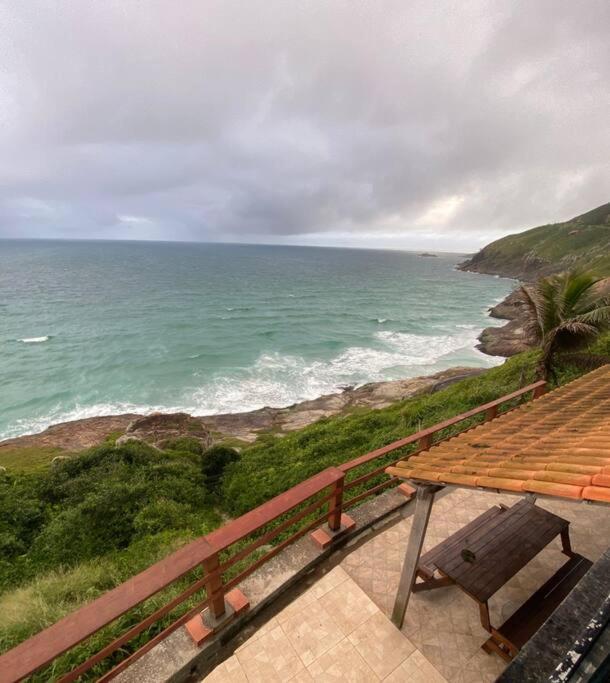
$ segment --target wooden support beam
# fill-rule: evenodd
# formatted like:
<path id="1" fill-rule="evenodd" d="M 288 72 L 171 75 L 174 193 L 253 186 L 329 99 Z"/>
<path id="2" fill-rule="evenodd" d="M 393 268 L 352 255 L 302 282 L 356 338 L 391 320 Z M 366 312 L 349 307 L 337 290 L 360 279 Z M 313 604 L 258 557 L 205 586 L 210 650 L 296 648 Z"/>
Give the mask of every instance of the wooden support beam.
<path id="1" fill-rule="evenodd" d="M 392 614 L 392 622 L 400 629 L 403 624 L 405 614 L 416 578 L 418 565 L 433 503 L 435 494 L 442 487 L 429 485 L 418 487 L 416 495 L 416 506 L 404 560 L 398 589 Z"/>

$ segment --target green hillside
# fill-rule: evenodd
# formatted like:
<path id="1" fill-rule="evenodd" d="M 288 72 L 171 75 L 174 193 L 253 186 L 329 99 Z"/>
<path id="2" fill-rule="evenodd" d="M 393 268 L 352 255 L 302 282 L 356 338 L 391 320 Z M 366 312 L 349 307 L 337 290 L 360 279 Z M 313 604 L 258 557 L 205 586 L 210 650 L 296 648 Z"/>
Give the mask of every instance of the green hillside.
<path id="1" fill-rule="evenodd" d="M 602 276 L 610 276 L 610 202 L 582 215 L 565 222 L 537 227 L 518 234 L 510 235 L 489 244 L 467 261 L 460 266 L 464 269 L 477 272 L 495 274 L 529 280 L 574 267 L 590 269 Z"/>

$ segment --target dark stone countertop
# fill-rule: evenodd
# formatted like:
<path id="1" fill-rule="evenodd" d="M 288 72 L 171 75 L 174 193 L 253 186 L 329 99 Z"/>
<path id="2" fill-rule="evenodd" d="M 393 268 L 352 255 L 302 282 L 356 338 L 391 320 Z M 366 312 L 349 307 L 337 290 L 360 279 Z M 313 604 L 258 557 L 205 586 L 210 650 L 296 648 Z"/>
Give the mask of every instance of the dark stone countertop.
<path id="1" fill-rule="evenodd" d="M 576 664 L 580 654 L 588 649 L 590 642 L 585 642 L 588 636 L 594 635 L 596 622 L 598 633 L 603 627 L 607 614 L 600 619 L 600 614 L 608 610 L 610 590 L 610 547 L 599 560 L 595 563 L 563 602 L 524 647 L 517 656 L 497 679 L 496 683 L 538 683 L 549 680 L 568 680 L 569 674 L 564 677 L 560 675 L 558 668 L 563 662 L 563 672 L 567 673 L 572 666 Z"/>

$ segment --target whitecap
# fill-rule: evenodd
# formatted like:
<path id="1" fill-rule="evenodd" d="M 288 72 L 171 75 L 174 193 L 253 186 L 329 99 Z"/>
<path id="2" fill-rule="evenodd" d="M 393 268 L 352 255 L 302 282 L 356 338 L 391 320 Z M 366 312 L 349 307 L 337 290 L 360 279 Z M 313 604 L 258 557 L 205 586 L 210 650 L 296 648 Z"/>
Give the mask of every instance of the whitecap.
<path id="1" fill-rule="evenodd" d="M 276 353 L 261 354 L 253 365 L 236 370 L 231 376 L 219 376 L 205 383 L 185 398 L 185 404 L 192 406 L 187 410 L 197 415 L 252 411 L 265 407 L 280 408 L 302 401 L 337 392 L 345 385 L 358 386 L 371 382 L 410 377 L 436 371 L 456 364 L 455 357 L 460 362 L 478 361 L 477 365 L 494 365 L 498 360 L 482 354 L 474 348 L 479 328 L 465 326 L 452 334 L 436 335 L 423 335 L 385 330 L 377 332 L 372 346 L 351 346 L 329 360 L 314 360 L 295 355 Z"/>
<path id="2" fill-rule="evenodd" d="M 42 336 L 40 337 L 35 337 L 18 339 L 17 341 L 25 343 L 42 343 L 47 341 L 52 337 L 48 336 Z"/>
<path id="3" fill-rule="evenodd" d="M 349 347 L 328 359 L 316 359 L 278 352 L 261 354 L 253 364 L 198 381 L 197 374 L 193 373 L 195 386 L 185 390 L 181 397 L 172 398 L 172 404 L 144 405 L 127 402 L 109 402 L 90 405 L 56 406 L 45 415 L 16 421 L 1 435 L 0 439 L 38 432 L 55 423 L 97 416 L 126 413 L 175 412 L 182 411 L 197 415 L 244 412 L 268 406 L 278 408 L 339 391 L 345 386 L 360 386 L 366 383 L 411 377 L 437 371 L 461 363 L 489 366 L 496 364 L 499 359 L 484 355 L 474 349 L 479 328 L 465 325 L 442 334 L 427 335 L 387 330 L 378 330 L 368 344 Z"/>

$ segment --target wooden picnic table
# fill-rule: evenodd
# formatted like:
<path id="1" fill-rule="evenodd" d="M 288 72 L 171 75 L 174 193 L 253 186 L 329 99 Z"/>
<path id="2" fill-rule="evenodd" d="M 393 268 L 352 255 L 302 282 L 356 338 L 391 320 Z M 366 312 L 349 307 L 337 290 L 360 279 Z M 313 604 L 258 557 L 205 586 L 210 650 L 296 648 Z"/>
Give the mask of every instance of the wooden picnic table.
<path id="1" fill-rule="evenodd" d="M 555 538 L 561 536 L 563 553 L 570 557 L 574 555 L 570 545 L 568 521 L 537 506 L 531 501 L 524 499 L 510 508 L 495 506 L 421 557 L 417 574 L 423 581 L 414 585 L 414 592 L 455 584 L 479 604 L 481 624 L 491 634 L 494 630 L 490 622 L 488 600 Z M 436 569 L 441 577 L 435 576 Z"/>

